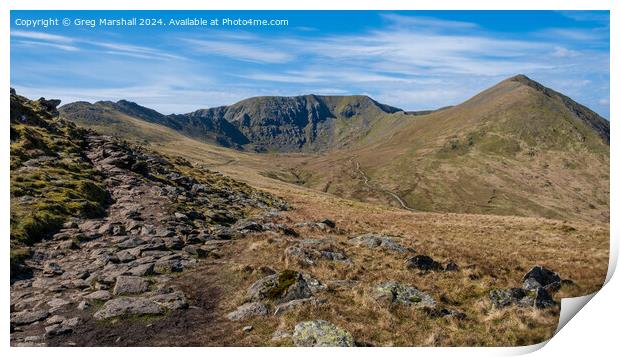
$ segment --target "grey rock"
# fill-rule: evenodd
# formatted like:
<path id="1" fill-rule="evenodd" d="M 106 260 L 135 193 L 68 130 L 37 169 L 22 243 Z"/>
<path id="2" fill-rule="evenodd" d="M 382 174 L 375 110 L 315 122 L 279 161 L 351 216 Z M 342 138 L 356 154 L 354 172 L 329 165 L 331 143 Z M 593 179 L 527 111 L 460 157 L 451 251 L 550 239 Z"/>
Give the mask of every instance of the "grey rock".
<path id="1" fill-rule="evenodd" d="M 55 324 L 53 325 L 47 326 L 45 329 L 45 336 L 48 337 L 61 335 L 65 334 L 70 333 L 72 332 L 72 328 L 68 326 L 65 326 L 61 324 Z"/>
<path id="2" fill-rule="evenodd" d="M 164 309 L 157 303 L 146 298 L 138 297 L 120 297 L 106 302 L 101 309 L 94 314 L 95 319 L 99 320 L 122 316 L 139 315 L 158 315 L 163 313 Z"/>
<path id="3" fill-rule="evenodd" d="M 284 303 L 277 305 L 274 310 L 274 315 L 278 316 L 283 315 L 293 310 L 306 306 L 316 306 L 325 302 L 320 300 L 313 297 L 309 298 L 294 300 Z"/>
<path id="4" fill-rule="evenodd" d="M 136 267 L 129 269 L 127 273 L 133 276 L 145 276 L 152 275 L 154 272 L 154 266 L 156 266 L 152 263 L 148 263 L 146 264 L 142 264 Z"/>
<path id="5" fill-rule="evenodd" d="M 104 290 L 99 290 L 86 295 L 84 298 L 90 301 L 106 301 L 111 299 L 112 298 L 112 294 L 108 291 Z"/>
<path id="6" fill-rule="evenodd" d="M 53 324 L 57 324 L 62 323 L 65 319 L 66 318 L 60 315 L 54 315 L 50 317 L 45 321 L 45 324 L 49 325 Z"/>
<path id="7" fill-rule="evenodd" d="M 285 270 L 278 273 L 263 278 L 257 281 L 249 287 L 247 294 L 247 299 L 254 302 L 261 301 L 270 301 L 276 304 L 279 304 L 293 300 L 307 298 L 313 296 L 310 288 L 300 272 L 289 270 Z"/>
<path id="8" fill-rule="evenodd" d="M 144 292 L 148 290 L 149 282 L 145 279 L 141 277 L 133 276 L 119 276 L 116 280 L 113 292 L 114 295 L 131 294 L 136 294 Z"/>
<path id="9" fill-rule="evenodd" d="M 227 318 L 232 321 L 240 321 L 245 320 L 254 316 L 263 316 L 268 314 L 268 307 L 264 304 L 260 302 L 250 302 L 240 306 L 234 311 L 228 314 Z"/>
<path id="10" fill-rule="evenodd" d="M 62 307 L 71 303 L 71 302 L 64 299 L 59 298 L 55 298 L 47 302 L 48 305 L 53 308 L 57 308 Z"/>
<path id="11" fill-rule="evenodd" d="M 360 246 L 364 246 L 368 248 L 385 250 L 400 253 L 404 253 L 408 252 L 408 249 L 401 245 L 395 242 L 392 237 L 382 235 L 378 234 L 368 233 L 356 237 L 349 240 L 349 243 L 355 245 Z"/>
<path id="12" fill-rule="evenodd" d="M 197 246 L 193 245 L 189 245 L 184 247 L 184 251 L 199 258 L 205 258 L 209 255 L 209 251 Z"/>
<path id="13" fill-rule="evenodd" d="M 145 243 L 142 239 L 136 237 L 132 237 L 122 242 L 117 244 L 118 247 L 122 249 L 127 249 L 134 248 Z"/>
<path id="14" fill-rule="evenodd" d="M 189 306 L 183 293 L 181 292 L 172 292 L 168 293 L 160 294 L 150 297 L 150 299 L 160 305 L 169 310 L 173 310 L 184 309 Z"/>
<path id="15" fill-rule="evenodd" d="M 154 263 L 154 268 L 155 272 L 162 274 L 174 272 L 179 272 L 183 271 L 183 266 L 182 262 L 178 259 L 161 259 Z"/>
<path id="16" fill-rule="evenodd" d="M 53 262 L 49 262 L 45 264 L 45 265 L 42 272 L 43 275 L 49 277 L 63 274 L 64 270 L 62 269 L 58 263 Z"/>
<path id="17" fill-rule="evenodd" d="M 74 318 L 66 319 L 62 322 L 62 324 L 63 326 L 73 328 L 77 326 L 80 322 L 80 318 L 78 317 L 72 317 Z"/>
<path id="18" fill-rule="evenodd" d="M 351 334 L 329 322 L 322 320 L 315 320 L 313 321 L 306 321 L 298 323 L 295 327 L 293 335 L 293 340 L 296 346 L 303 347 L 354 347 L 354 340 Z"/>
<path id="19" fill-rule="evenodd" d="M 534 290 L 527 290 L 519 288 L 499 289 L 492 290 L 489 295 L 491 301 L 494 307 L 499 308 L 505 308 L 512 305 L 515 305 L 523 307 L 534 307 L 542 309 L 556 305 L 556 303 L 545 289 L 541 287 Z"/>
<path id="20" fill-rule="evenodd" d="M 434 299 L 428 294 L 412 286 L 404 285 L 397 282 L 387 282 L 377 286 L 374 291 L 374 298 L 382 302 L 389 304 L 399 304 L 418 307 L 434 307 L 436 303 Z"/>

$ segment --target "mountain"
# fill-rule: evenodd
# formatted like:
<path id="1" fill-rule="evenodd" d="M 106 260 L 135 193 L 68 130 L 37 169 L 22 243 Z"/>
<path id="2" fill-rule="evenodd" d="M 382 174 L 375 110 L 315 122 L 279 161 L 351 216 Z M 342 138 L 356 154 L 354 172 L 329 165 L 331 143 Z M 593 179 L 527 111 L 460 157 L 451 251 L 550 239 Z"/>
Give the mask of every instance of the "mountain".
<path id="1" fill-rule="evenodd" d="M 201 110 L 189 114 L 164 116 L 143 108 L 139 110 L 118 105 L 115 113 L 88 117 L 71 110 L 73 103 L 60 108 L 62 117 L 128 139 L 173 146 L 172 131 L 208 142 L 249 151 L 267 152 L 278 158 L 272 160 L 258 155 L 253 164 L 267 177 L 357 200 L 386 203 L 397 207 L 428 211 L 534 216 L 558 218 L 609 220 L 609 122 L 575 101 L 522 75 L 517 75 L 503 81 L 460 104 L 433 111 L 407 112 L 377 102 L 366 96 L 334 96 L 260 97 L 247 99 L 230 106 Z M 143 128 L 145 122 L 160 124 L 172 130 L 163 135 L 161 126 Z M 113 116 L 118 125 L 97 125 Z M 218 130 L 228 124 L 236 130 Z M 205 125 L 216 122 L 222 125 Z M 211 140 L 215 137 L 228 139 Z M 102 106 L 96 103 L 89 107 Z"/>
<path id="2" fill-rule="evenodd" d="M 153 110 L 125 100 L 121 100 L 117 102 L 102 101 L 91 104 L 86 102 L 76 102 L 65 105 L 59 109 L 62 115 L 77 123 L 111 130 L 115 129 L 139 136 L 143 129 L 136 119 L 150 123 L 165 126 L 185 135 L 207 142 L 212 142 L 227 147 L 239 148 L 248 142 L 244 135 L 238 131 L 236 127 L 224 119 L 221 113 L 222 108 L 217 108 L 206 110 L 198 111 L 184 115 L 164 115 Z M 162 140 L 158 136 L 146 138 L 147 141 Z"/>
<path id="3" fill-rule="evenodd" d="M 390 140 L 382 139 L 346 152 L 337 152 L 311 161 L 291 163 L 291 170 L 304 177 L 307 185 L 343 196 L 366 200 L 387 201 L 396 206 L 401 206 L 397 196 L 408 206 L 418 210 L 469 213 L 515 214 L 519 215 L 609 221 L 609 122 L 587 108 L 556 92 L 543 86 L 524 76 L 517 76 L 508 79 L 456 106 L 424 115 L 415 116 L 413 120 L 403 122 L 382 134 Z M 363 183 L 368 179 L 370 185 Z"/>
<path id="4" fill-rule="evenodd" d="M 351 144 L 367 134 L 382 116 L 403 110 L 379 103 L 366 96 L 325 96 L 307 95 L 294 97 L 257 97 L 244 100 L 232 105 L 200 110 L 185 114 L 164 115 L 134 103 L 123 100 L 116 102 L 97 102 L 93 104 L 82 102 L 71 103 L 60 108 L 62 115 L 80 124 L 112 127 L 127 125 L 128 118 L 135 118 L 151 123 L 163 125 L 191 137 L 203 141 L 240 149 L 244 148 L 260 152 L 270 151 L 285 152 L 318 152 Z"/>
<path id="5" fill-rule="evenodd" d="M 129 102 L 73 105 L 87 129 L 58 114 L 59 100 L 27 99 L 10 90 L 10 346 L 469 346 L 533 345 L 551 338 L 556 330 L 561 298 L 591 294 L 600 289 L 606 277 L 609 248 L 609 223 L 592 214 L 608 211 L 608 144 L 596 129 L 605 124 L 556 94 L 510 79 L 458 106 L 424 114 L 390 113 L 368 99 L 354 98 L 369 105 L 349 118 L 370 124 L 325 133 L 356 133 L 346 148 L 326 140 L 321 152 L 299 153 L 299 147 L 282 144 L 283 153 L 258 153 L 227 148 L 183 135 L 168 126 L 191 121 L 162 115 Z M 496 190 L 486 209 L 505 216 L 410 211 L 403 206 L 419 209 L 426 203 L 432 210 L 475 211 L 487 191 Z M 320 101 L 342 126 L 349 99 L 335 98 L 337 105 L 324 98 Z M 297 99 L 264 99 L 305 114 L 308 106 L 296 107 Z M 261 112 L 270 105 L 246 102 L 238 113 Z M 270 120 L 251 121 L 264 115 L 248 115 L 250 128 L 268 127 Z M 244 149 L 268 137 L 248 130 L 245 138 L 257 135 Z M 296 127 L 298 123 L 278 114 L 278 125 Z M 215 110 L 197 114 L 198 118 L 236 113 Z M 225 121 L 242 129 L 243 114 Z M 594 199 L 603 200 L 596 208 L 582 208 Z M 535 208 L 547 202 L 557 204 L 545 211 Z M 300 148 L 315 150 L 315 139 Z M 539 218 L 554 214 L 562 220 Z"/>

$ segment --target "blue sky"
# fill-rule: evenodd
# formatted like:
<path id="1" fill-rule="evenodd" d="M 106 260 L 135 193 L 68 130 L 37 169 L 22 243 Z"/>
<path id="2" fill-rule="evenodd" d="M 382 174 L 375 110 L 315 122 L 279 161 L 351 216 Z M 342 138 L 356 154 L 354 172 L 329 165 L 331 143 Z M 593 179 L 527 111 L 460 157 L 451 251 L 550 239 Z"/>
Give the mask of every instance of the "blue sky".
<path id="1" fill-rule="evenodd" d="M 27 97 L 57 97 L 66 102 L 128 99 L 166 113 L 183 113 L 202 108 L 231 104 L 243 98 L 262 95 L 300 95 L 309 93 L 331 95 L 366 94 L 381 102 L 409 110 L 431 109 L 459 103 L 507 77 L 522 73 L 577 100 L 609 119 L 609 13 L 603 11 L 310 11 L 11 11 L 11 85 Z M 220 18 L 287 19 L 289 26 L 121 27 L 56 26 L 32 28 L 17 25 L 15 20 L 50 18 L 64 19 L 130 18 L 134 17 L 180 19 L 188 17 Z"/>

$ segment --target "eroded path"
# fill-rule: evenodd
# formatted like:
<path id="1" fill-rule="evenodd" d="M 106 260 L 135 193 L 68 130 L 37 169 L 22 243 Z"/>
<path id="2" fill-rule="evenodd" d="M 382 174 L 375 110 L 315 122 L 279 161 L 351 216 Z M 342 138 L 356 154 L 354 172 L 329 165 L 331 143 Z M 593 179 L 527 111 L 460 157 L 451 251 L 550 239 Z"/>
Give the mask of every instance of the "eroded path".
<path id="1" fill-rule="evenodd" d="M 88 140 L 86 155 L 94 167 L 105 175 L 104 184 L 111 197 L 105 217 L 97 219 L 74 219 L 66 223 L 61 231 L 48 240 L 34 245 L 32 257 L 25 262 L 32 272 L 31 276 L 21 277 L 11 285 L 11 344 L 32 346 L 54 344 L 56 340 L 63 340 L 65 345 L 118 344 L 130 343 L 120 341 L 131 334 L 129 330 L 124 335 L 120 329 L 102 340 L 99 332 L 91 335 L 81 327 L 100 321 L 109 321 L 143 315 L 185 314 L 189 305 L 186 295 L 174 282 L 174 275 L 200 265 L 201 260 L 217 253 L 218 249 L 243 228 L 243 221 L 237 221 L 247 210 L 269 213 L 265 198 L 241 185 L 239 191 L 228 182 L 218 186 L 220 177 L 216 174 L 202 181 L 183 174 L 177 167 L 161 157 L 133 150 L 107 137 L 91 136 Z M 75 330 L 82 330 L 79 339 L 65 339 Z M 242 225 L 235 228 L 229 227 L 235 220 Z"/>

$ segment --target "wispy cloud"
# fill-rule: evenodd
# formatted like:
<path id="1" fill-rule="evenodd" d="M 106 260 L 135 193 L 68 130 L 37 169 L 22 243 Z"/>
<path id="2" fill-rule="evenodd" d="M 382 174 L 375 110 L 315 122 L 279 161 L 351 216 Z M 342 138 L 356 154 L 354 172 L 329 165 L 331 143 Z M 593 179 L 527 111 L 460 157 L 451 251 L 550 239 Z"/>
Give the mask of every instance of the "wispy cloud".
<path id="1" fill-rule="evenodd" d="M 65 51 L 78 51 L 81 50 L 77 47 L 69 45 L 53 43 L 54 42 L 45 42 L 33 41 L 23 40 L 19 40 L 15 42 L 15 44 L 20 46 L 33 47 L 44 46 L 53 48 Z"/>
<path id="2" fill-rule="evenodd" d="M 101 51 L 99 52 L 115 55 L 123 55 L 136 57 L 146 59 L 169 59 L 178 60 L 183 59 L 183 57 L 152 48 L 148 47 L 131 45 L 122 43 L 95 41 L 83 38 L 63 36 L 59 35 L 38 32 L 22 31 L 11 31 L 11 37 L 18 38 L 14 43 L 31 46 L 44 46 L 66 51 Z"/>
<path id="3" fill-rule="evenodd" d="M 432 29 L 441 28 L 445 30 L 450 29 L 450 30 L 459 29 L 465 29 L 469 30 L 479 28 L 477 24 L 469 22 L 456 21 L 444 20 L 430 17 L 416 16 L 406 16 L 395 14 L 383 14 L 382 17 L 386 20 L 390 22 L 391 26 L 395 27 L 416 28 L 417 30 L 430 28 Z"/>
<path id="4" fill-rule="evenodd" d="M 39 40 L 60 43 L 71 43 L 76 41 L 74 38 L 40 32 L 24 31 L 16 30 L 11 32 L 11 37 L 24 38 L 34 40 Z"/>
<path id="5" fill-rule="evenodd" d="M 294 56 L 290 53 L 273 48 L 263 47 L 245 43 L 236 43 L 229 41 L 218 41 L 191 39 L 185 39 L 186 42 L 194 46 L 195 50 L 217 56 L 223 56 L 238 60 L 254 62 L 273 63 L 284 63 L 293 60 Z"/>

